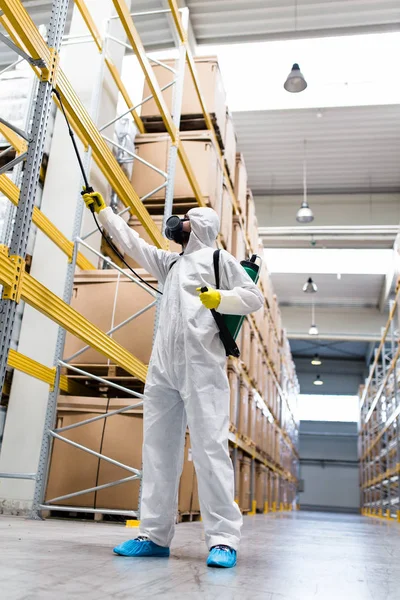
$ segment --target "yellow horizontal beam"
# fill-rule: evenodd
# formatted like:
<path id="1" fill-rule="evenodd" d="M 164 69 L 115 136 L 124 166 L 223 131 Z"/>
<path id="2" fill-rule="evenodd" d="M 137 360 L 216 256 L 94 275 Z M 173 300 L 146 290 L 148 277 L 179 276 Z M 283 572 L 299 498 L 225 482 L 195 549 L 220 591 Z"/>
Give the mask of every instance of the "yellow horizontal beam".
<path id="1" fill-rule="evenodd" d="M 137 359 L 125 349 L 102 331 L 29 274 L 25 273 L 22 282 L 21 297 L 31 306 L 58 324 L 90 346 L 142 381 L 146 380 L 147 369 L 146 365 Z M 4 285 L 13 285 L 13 264 L 8 257 L 0 253 L 0 282 Z"/>
<path id="2" fill-rule="evenodd" d="M 125 206 L 129 207 L 132 213 L 137 216 L 152 240 L 159 248 L 166 248 L 166 242 L 123 171 L 109 147 L 100 134 L 86 109 L 81 102 L 73 89 L 64 72 L 59 68 L 57 76 L 57 89 L 61 96 L 74 130 L 92 149 L 93 158 L 112 188 L 117 194 Z M 19 0 L 12 0 L 0 3 L 5 15 L 0 20 L 15 41 L 27 50 L 33 58 L 41 58 L 49 65 L 50 51 L 29 15 Z"/>
<path id="3" fill-rule="evenodd" d="M 25 355 L 14 350 L 10 349 L 8 357 L 8 364 L 9 366 L 25 373 L 49 384 L 50 387 L 54 387 L 56 373 L 56 369 L 48 367 L 30 358 Z"/>
<path id="4" fill-rule="evenodd" d="M 50 220 L 35 206 L 33 210 L 33 214 L 32 219 L 34 224 L 66 254 L 71 261 L 74 248 L 74 244 L 64 236 Z M 0 190 L 16 207 L 18 203 L 20 191 L 18 187 L 11 181 L 7 175 L 3 174 L 0 177 Z M 77 263 L 78 267 L 84 270 L 92 270 L 96 268 L 83 254 L 79 252 L 77 258 Z"/>
<path id="5" fill-rule="evenodd" d="M 25 373 L 48 384 L 52 390 L 54 388 L 56 373 L 55 367 L 51 368 L 44 365 L 30 358 L 23 354 L 12 349 L 10 349 L 8 359 L 8 366 L 17 370 Z M 70 394 L 81 395 L 85 388 L 77 383 L 68 379 L 65 375 L 60 375 L 60 390 Z"/>

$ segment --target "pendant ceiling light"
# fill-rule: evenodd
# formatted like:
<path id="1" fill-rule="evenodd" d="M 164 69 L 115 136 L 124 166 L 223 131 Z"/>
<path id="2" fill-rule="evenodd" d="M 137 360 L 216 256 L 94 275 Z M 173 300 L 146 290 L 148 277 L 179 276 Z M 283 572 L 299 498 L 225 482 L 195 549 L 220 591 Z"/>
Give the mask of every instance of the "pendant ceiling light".
<path id="1" fill-rule="evenodd" d="M 311 359 L 311 364 L 315 366 L 320 366 L 322 364 L 322 360 L 320 358 L 318 354 L 315 354 L 312 360 Z"/>
<path id="2" fill-rule="evenodd" d="M 291 93 L 299 93 L 303 91 L 307 88 L 307 83 L 301 71 L 300 72 L 300 67 L 298 63 L 293 63 L 292 69 L 287 78 L 284 84 L 284 89 Z"/>
<path id="3" fill-rule="evenodd" d="M 303 288 L 303 292 L 308 293 L 315 293 L 318 291 L 318 287 L 317 286 L 311 277 L 310 277 L 304 285 Z"/>
<path id="4" fill-rule="evenodd" d="M 307 195 L 307 173 L 306 150 L 306 140 L 304 140 L 303 151 L 303 201 L 299 210 L 298 210 L 296 218 L 299 223 L 309 223 L 314 220 L 314 216 L 312 211 L 308 204 Z"/>
<path id="5" fill-rule="evenodd" d="M 314 385 L 318 386 L 322 386 L 324 383 L 320 376 L 321 375 L 317 375 L 315 380 L 313 382 Z"/>
<path id="6" fill-rule="evenodd" d="M 291 93 L 298 93 L 304 91 L 307 87 L 307 83 L 301 71 L 298 63 L 293 63 L 292 69 L 287 78 L 284 84 L 284 89 Z M 295 0 L 294 5 L 294 28 L 295 34 L 297 30 L 298 10 L 298 4 L 297 0 Z"/>
<path id="7" fill-rule="evenodd" d="M 312 305 L 311 303 L 312 311 L 312 318 L 311 323 L 312 323 L 308 333 L 312 336 L 316 336 L 319 334 L 318 329 L 315 323 L 315 311 L 314 300 L 312 300 Z"/>

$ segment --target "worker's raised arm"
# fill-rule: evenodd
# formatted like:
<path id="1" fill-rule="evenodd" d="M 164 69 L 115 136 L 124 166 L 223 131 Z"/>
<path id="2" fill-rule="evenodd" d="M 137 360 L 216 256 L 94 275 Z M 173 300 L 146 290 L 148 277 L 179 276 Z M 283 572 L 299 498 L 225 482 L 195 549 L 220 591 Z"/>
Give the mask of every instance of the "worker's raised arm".
<path id="1" fill-rule="evenodd" d="M 221 281 L 220 288 L 221 299 L 217 311 L 222 314 L 245 315 L 255 312 L 263 306 L 264 302 L 263 294 L 237 260 L 227 252 L 221 250 Z"/>
<path id="2" fill-rule="evenodd" d="M 83 199 L 89 208 L 93 207 L 98 216 L 100 222 L 114 239 L 122 248 L 124 252 L 136 261 L 159 281 L 163 284 L 168 274 L 169 268 L 178 255 L 174 253 L 169 252 L 159 249 L 143 240 L 136 231 L 130 228 L 122 218 L 114 213 L 111 208 L 106 206 L 101 194 L 95 192 L 88 194 L 84 194 Z"/>

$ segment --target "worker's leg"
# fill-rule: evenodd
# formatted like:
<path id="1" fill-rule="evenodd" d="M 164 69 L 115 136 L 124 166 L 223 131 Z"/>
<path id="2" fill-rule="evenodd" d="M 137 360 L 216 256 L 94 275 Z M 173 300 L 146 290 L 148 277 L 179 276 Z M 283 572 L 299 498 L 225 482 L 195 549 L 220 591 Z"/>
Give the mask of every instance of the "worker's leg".
<path id="1" fill-rule="evenodd" d="M 198 387 L 193 386 L 190 395 L 185 395 L 184 399 L 191 439 L 192 453 L 198 481 L 200 506 L 206 537 L 208 549 L 221 543 L 237 549 L 239 543 L 242 518 L 240 511 L 234 500 L 234 474 L 228 448 L 229 420 L 229 384 L 225 371 L 221 368 L 217 378 L 216 372 L 219 368 L 218 364 L 211 366 L 212 372 L 207 376 L 207 367 L 203 365 L 202 372 L 202 382 Z"/>
<path id="2" fill-rule="evenodd" d="M 169 546 L 173 537 L 176 517 L 178 489 L 183 463 L 184 440 L 186 427 L 186 416 L 183 402 L 178 392 L 170 387 L 161 375 L 153 369 L 149 377 L 145 392 L 144 405 L 143 473 L 141 503 L 141 522 L 140 533 L 149 537 L 152 541 L 161 546 Z"/>

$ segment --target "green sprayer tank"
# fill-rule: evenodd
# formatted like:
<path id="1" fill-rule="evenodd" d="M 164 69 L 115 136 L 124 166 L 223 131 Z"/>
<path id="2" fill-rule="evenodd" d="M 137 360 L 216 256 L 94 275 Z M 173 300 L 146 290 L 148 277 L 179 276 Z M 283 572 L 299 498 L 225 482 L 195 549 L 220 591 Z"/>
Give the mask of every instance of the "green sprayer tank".
<path id="1" fill-rule="evenodd" d="M 233 338 L 236 340 L 244 320 L 244 316 L 236 315 L 224 315 L 224 320 Z M 254 283 L 258 283 L 260 272 L 260 266 L 256 263 L 257 255 L 253 254 L 249 260 L 245 260 L 240 263 L 245 270 L 253 281 Z"/>

